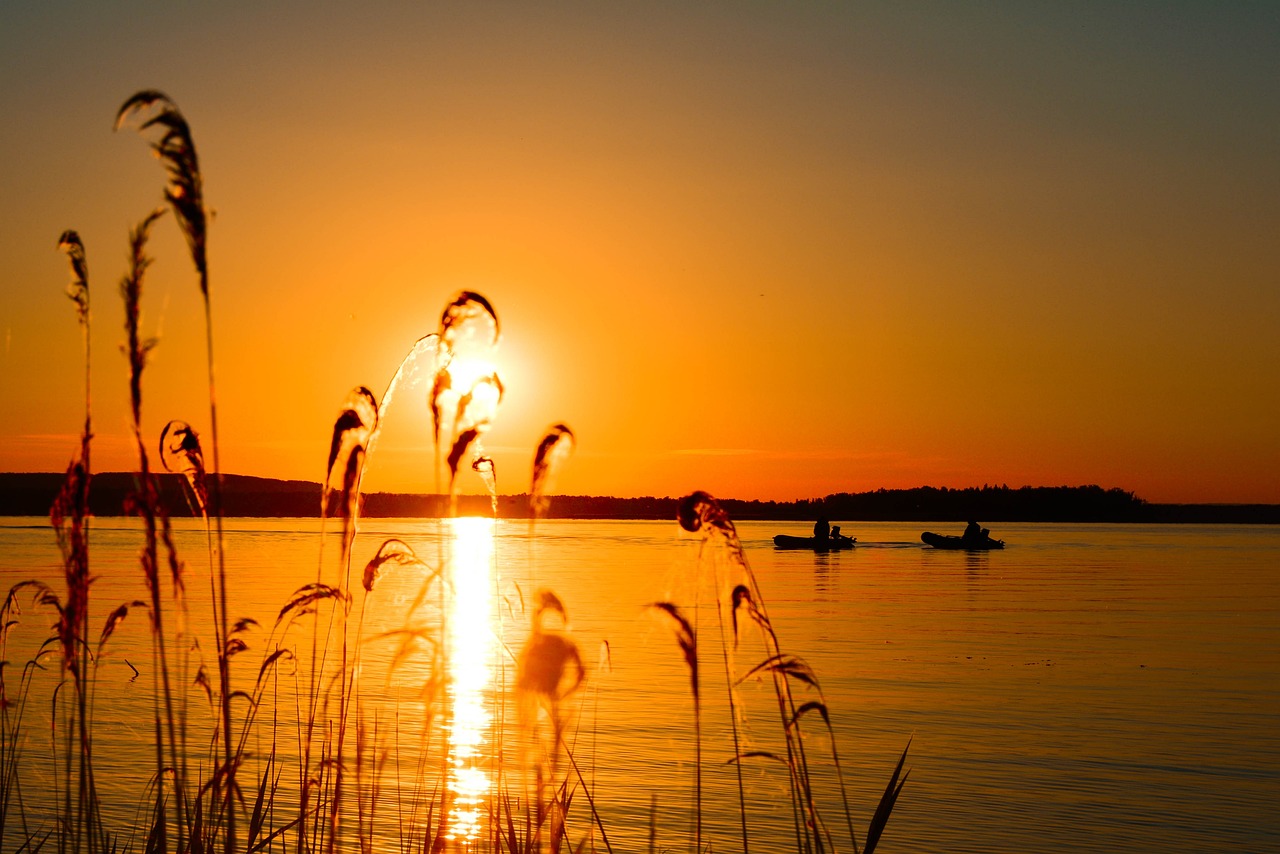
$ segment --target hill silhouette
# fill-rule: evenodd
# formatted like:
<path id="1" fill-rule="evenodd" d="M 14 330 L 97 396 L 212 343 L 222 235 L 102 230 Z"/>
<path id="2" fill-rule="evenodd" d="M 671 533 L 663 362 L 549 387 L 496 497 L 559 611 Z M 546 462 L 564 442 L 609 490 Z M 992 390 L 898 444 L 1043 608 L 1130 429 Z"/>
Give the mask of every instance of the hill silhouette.
<path id="1" fill-rule="evenodd" d="M 1280 524 L 1280 505 L 1180 504 L 1152 504 L 1125 490 L 1095 486 L 1017 487 L 987 486 L 966 488 L 924 487 L 838 494 L 790 502 L 720 499 L 732 518 L 741 520 L 811 521 L 821 515 L 840 521 L 913 521 L 1066 522 L 1241 523 Z M 321 485 L 315 482 L 223 474 L 223 511 L 227 517 L 318 517 L 321 509 Z M 677 497 L 555 496 L 551 503 L 548 518 L 617 519 L 675 519 Z M 61 473 L 0 473 L 0 516 L 46 516 L 62 482 Z M 437 517 L 449 514 L 445 495 L 403 493 L 374 493 L 364 496 L 362 513 L 369 517 Z M 96 516 L 124 516 L 125 497 L 134 489 L 134 474 L 109 472 L 94 475 L 90 495 L 90 511 Z M 163 502 L 174 517 L 192 515 L 181 476 L 162 473 L 158 478 Z M 498 496 L 498 515 L 503 518 L 527 518 L 530 510 L 527 494 Z M 458 498 L 458 511 L 464 515 L 489 515 L 491 506 L 489 496 L 465 495 Z"/>

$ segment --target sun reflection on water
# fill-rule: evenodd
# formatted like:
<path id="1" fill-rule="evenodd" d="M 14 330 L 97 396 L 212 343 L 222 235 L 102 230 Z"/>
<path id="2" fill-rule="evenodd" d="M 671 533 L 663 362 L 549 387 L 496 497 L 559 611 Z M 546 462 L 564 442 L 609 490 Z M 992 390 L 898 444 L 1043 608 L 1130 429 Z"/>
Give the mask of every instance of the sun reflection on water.
<path id="1" fill-rule="evenodd" d="M 449 624 L 452 724 L 449 732 L 451 801 L 448 840 L 468 846 L 482 834 L 482 803 L 491 786 L 484 747 L 492 715 L 486 707 L 486 693 L 490 685 L 495 644 L 492 597 L 493 522 L 489 519 L 472 517 L 452 519 L 453 545 L 453 602 Z"/>

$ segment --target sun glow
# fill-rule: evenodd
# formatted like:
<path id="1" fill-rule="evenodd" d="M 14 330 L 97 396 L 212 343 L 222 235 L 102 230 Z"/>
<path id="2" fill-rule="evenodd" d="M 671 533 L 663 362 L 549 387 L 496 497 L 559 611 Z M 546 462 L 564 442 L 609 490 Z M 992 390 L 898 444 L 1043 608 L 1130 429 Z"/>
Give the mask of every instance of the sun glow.
<path id="1" fill-rule="evenodd" d="M 451 521 L 453 534 L 452 585 L 453 593 L 449 637 L 451 653 L 450 666 L 452 723 L 449 731 L 451 804 L 448 839 L 468 847 L 481 833 L 483 799 L 491 787 L 484 748 L 492 715 L 486 706 L 486 695 L 492 680 L 492 664 L 496 643 L 492 623 L 493 618 L 491 570 L 493 555 L 493 521 L 482 518 L 456 518 Z"/>
<path id="2" fill-rule="evenodd" d="M 458 356 L 449 361 L 448 367 L 454 387 L 461 393 L 466 393 L 496 374 L 496 367 L 492 362 L 479 358 Z"/>

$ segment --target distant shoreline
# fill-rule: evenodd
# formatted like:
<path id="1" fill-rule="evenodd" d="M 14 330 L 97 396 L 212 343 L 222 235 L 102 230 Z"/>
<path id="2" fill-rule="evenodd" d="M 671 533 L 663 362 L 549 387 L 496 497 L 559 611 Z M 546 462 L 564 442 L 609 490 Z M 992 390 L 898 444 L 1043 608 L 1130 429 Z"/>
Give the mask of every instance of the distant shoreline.
<path id="1" fill-rule="evenodd" d="M 1025 487 L 989 486 L 958 489 L 927 487 L 829 495 L 823 498 L 784 502 L 724 498 L 719 500 L 734 520 L 811 521 L 822 515 L 833 521 L 911 521 L 1054 522 L 1280 524 L 1280 504 L 1152 504 L 1127 491 L 1090 486 L 1067 487 Z M 322 488 L 317 482 L 223 475 L 223 509 L 225 517 L 320 517 Z M 553 496 L 546 517 L 582 519 L 675 519 L 677 497 L 618 498 L 599 496 Z M 57 473 L 0 473 L 0 516 L 47 516 L 64 476 Z M 362 514 L 369 518 L 408 517 L 434 518 L 449 515 L 447 497 L 432 494 L 372 493 L 364 496 Z M 133 488 L 134 474 L 110 472 L 95 474 L 90 495 L 90 512 L 98 517 L 124 516 L 124 498 Z M 159 478 L 162 500 L 173 517 L 192 516 L 181 475 L 163 473 Z M 498 495 L 498 517 L 512 519 L 529 518 L 528 494 Z M 490 515 L 492 505 L 489 496 L 458 496 L 458 512 L 463 515 Z"/>

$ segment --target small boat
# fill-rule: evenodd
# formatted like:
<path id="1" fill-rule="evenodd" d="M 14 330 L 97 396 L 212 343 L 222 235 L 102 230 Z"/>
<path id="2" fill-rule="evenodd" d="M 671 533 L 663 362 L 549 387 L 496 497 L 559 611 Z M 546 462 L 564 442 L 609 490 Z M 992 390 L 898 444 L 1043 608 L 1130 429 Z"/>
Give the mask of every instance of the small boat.
<path id="1" fill-rule="evenodd" d="M 777 535 L 773 538 L 776 549 L 806 549 L 816 551 L 822 551 L 841 550 L 853 548 L 856 543 L 856 538 L 843 536 L 823 540 L 813 537 L 803 537 L 787 535 Z"/>
<path id="2" fill-rule="evenodd" d="M 960 536 L 942 535 L 924 531 L 921 536 L 922 541 L 933 548 L 948 550 L 983 550 L 1004 549 L 1004 542 L 987 536 L 967 539 Z"/>

